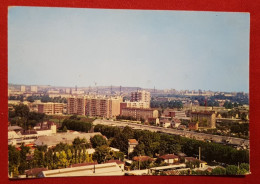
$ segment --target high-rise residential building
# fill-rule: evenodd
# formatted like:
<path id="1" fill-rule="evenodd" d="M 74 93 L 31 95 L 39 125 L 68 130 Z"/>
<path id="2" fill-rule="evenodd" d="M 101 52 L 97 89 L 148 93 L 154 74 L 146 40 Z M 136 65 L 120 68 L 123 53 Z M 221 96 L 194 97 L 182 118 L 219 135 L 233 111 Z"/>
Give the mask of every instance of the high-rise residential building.
<path id="1" fill-rule="evenodd" d="M 74 96 L 76 97 L 69 97 L 68 100 L 67 112 L 68 114 L 72 114 L 85 115 L 93 117 L 97 117 L 112 118 L 118 116 L 120 113 L 120 104 L 123 100 L 122 101 L 122 97 L 112 97 L 94 96 L 90 96 L 80 97 Z"/>
<path id="2" fill-rule="evenodd" d="M 38 90 L 37 86 L 31 86 L 31 92 L 36 92 L 36 94 Z"/>
<path id="3" fill-rule="evenodd" d="M 27 91 L 26 90 L 26 87 L 23 85 L 21 85 L 20 91 L 23 92 Z"/>
<path id="4" fill-rule="evenodd" d="M 134 92 L 131 93 L 131 102 L 147 102 L 149 105 L 150 108 L 150 101 L 151 99 L 150 92 L 148 92 L 144 90 L 140 91 Z"/>
<path id="5" fill-rule="evenodd" d="M 87 116 L 98 117 L 110 118 L 118 116 L 120 113 L 120 104 L 122 101 L 122 97 L 108 97 L 110 98 L 104 97 L 87 97 L 86 100 L 86 114 Z"/>
<path id="6" fill-rule="evenodd" d="M 65 91 L 66 94 L 70 94 L 71 93 L 71 89 L 70 88 L 66 88 Z"/>
<path id="7" fill-rule="evenodd" d="M 51 114 L 55 115 L 53 114 L 63 114 L 64 106 L 66 104 L 60 103 L 55 103 L 50 102 L 46 103 L 41 103 L 37 105 L 38 107 L 38 112 L 40 113 Z"/>
<path id="8" fill-rule="evenodd" d="M 74 114 L 81 115 L 85 115 L 85 108 L 86 104 L 85 99 L 84 97 L 71 97 L 67 98 L 67 114 Z"/>

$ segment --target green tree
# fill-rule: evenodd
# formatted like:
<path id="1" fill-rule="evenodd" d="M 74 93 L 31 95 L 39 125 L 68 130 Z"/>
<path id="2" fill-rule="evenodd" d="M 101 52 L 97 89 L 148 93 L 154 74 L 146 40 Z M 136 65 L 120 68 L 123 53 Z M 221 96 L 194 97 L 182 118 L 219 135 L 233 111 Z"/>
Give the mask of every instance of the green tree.
<path id="1" fill-rule="evenodd" d="M 211 174 L 214 175 L 226 175 L 226 169 L 225 168 L 217 167 L 213 169 Z"/>
<path id="2" fill-rule="evenodd" d="M 104 145 L 108 145 L 108 143 L 106 139 L 101 135 L 96 135 L 92 137 L 91 136 L 90 141 L 91 143 L 93 148 L 94 148 Z"/>
<path id="3" fill-rule="evenodd" d="M 33 167 L 45 167 L 45 165 L 44 152 L 42 151 L 37 150 L 39 149 L 35 149 L 34 153 L 33 162 Z"/>
<path id="4" fill-rule="evenodd" d="M 41 146 L 36 146 L 36 147 L 39 151 L 46 152 L 47 152 L 47 145 L 43 145 Z"/>
<path id="5" fill-rule="evenodd" d="M 120 151 L 124 152 L 126 155 L 128 152 L 128 137 L 121 133 L 117 135 L 116 135 L 112 141 L 111 140 L 111 144 L 110 146 L 120 149 Z"/>
<path id="6" fill-rule="evenodd" d="M 228 167 L 227 165 L 226 171 L 227 175 L 236 175 L 238 172 L 238 167 L 234 165 L 229 165 Z"/>
<path id="7" fill-rule="evenodd" d="M 124 153 L 119 151 L 112 151 L 112 158 L 114 159 L 123 161 L 124 159 Z"/>
<path id="8" fill-rule="evenodd" d="M 50 149 L 45 153 L 45 162 L 48 169 L 52 169 L 54 168 L 53 164 L 54 165 L 53 155 L 54 155 L 53 151 L 54 150 Z"/>
<path id="9" fill-rule="evenodd" d="M 133 138 L 134 137 L 134 133 L 133 129 L 128 126 L 124 127 L 124 128 L 122 132 L 122 134 L 123 134 L 129 139 Z"/>
<path id="10" fill-rule="evenodd" d="M 240 169 L 237 171 L 237 175 L 245 175 L 248 171 L 244 169 Z"/>
<path id="11" fill-rule="evenodd" d="M 67 127 L 65 125 L 62 130 L 63 132 L 67 132 Z"/>
<path id="12" fill-rule="evenodd" d="M 241 163 L 239 167 L 240 169 L 244 169 L 249 172 L 249 164 L 247 163 Z"/>
<path id="13" fill-rule="evenodd" d="M 58 155 L 58 161 L 57 165 L 61 167 L 61 168 L 66 167 L 70 164 L 69 163 L 67 159 L 67 156 L 65 151 L 61 151 Z"/>
<path id="14" fill-rule="evenodd" d="M 28 118 L 29 113 L 29 109 L 27 105 L 21 104 L 14 106 L 16 116 Z"/>
<path id="15" fill-rule="evenodd" d="M 9 170 L 9 174 L 11 174 L 11 171 L 14 175 L 18 175 L 19 173 L 18 168 L 20 164 L 21 160 L 19 151 L 14 147 L 16 146 L 8 145 L 8 154 Z"/>
<path id="16" fill-rule="evenodd" d="M 27 153 L 28 155 L 30 151 L 30 147 L 24 146 L 24 145 L 23 143 L 20 147 L 21 151 L 20 149 L 20 155 L 21 161 L 18 169 L 20 174 L 23 174 L 24 172 L 28 167 L 28 165 L 26 159 Z"/>
<path id="17" fill-rule="evenodd" d="M 96 148 L 94 153 L 93 154 L 93 160 L 96 160 L 99 164 L 111 159 L 110 150 L 110 149 L 107 145 L 104 145 L 100 146 Z"/>

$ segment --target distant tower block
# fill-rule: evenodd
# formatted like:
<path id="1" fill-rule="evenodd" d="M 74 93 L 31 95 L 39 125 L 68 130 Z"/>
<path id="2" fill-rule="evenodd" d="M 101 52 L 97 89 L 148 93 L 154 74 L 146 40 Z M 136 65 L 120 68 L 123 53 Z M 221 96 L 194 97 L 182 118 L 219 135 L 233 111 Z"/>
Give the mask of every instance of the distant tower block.
<path id="1" fill-rule="evenodd" d="M 36 92 L 36 94 L 38 90 L 37 86 L 31 86 L 31 92 Z"/>
<path id="2" fill-rule="evenodd" d="M 65 93 L 70 94 L 70 88 L 66 88 L 65 91 Z"/>
<path id="3" fill-rule="evenodd" d="M 23 92 L 27 91 L 26 90 L 26 87 L 23 85 L 21 85 L 20 91 Z"/>
<path id="4" fill-rule="evenodd" d="M 150 103 L 151 97 L 150 92 L 143 90 L 142 91 L 132 92 L 131 95 L 131 102 L 147 102 L 149 105 L 147 106 L 150 106 Z"/>
<path id="5" fill-rule="evenodd" d="M 121 97 L 121 92 L 122 88 L 121 90 L 122 87 L 120 85 L 120 95 Z"/>

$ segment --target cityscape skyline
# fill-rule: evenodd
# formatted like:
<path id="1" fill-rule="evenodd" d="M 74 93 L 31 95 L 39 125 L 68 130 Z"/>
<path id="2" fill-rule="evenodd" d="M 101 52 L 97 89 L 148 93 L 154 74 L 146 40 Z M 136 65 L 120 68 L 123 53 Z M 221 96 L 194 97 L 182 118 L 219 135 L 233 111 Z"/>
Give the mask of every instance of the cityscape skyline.
<path id="1" fill-rule="evenodd" d="M 204 12 L 170 11 L 134 10 L 109 10 L 87 9 L 58 8 L 20 7 L 13 7 L 9 9 L 8 29 L 8 83 L 42 85 L 77 87 L 102 86 L 129 86 L 146 88 L 188 90 L 207 90 L 233 92 L 249 92 L 249 23 L 250 15 L 246 13 Z"/>
<path id="2" fill-rule="evenodd" d="M 121 88 L 119 87 L 126 88 L 135 88 L 139 90 L 160 90 L 160 91 L 164 90 L 168 90 L 185 91 L 209 91 L 216 92 L 233 93 L 238 93 L 240 92 L 247 93 L 249 92 L 241 91 L 216 91 L 208 89 L 182 89 L 178 90 L 173 88 L 156 88 L 154 85 L 154 88 L 143 88 L 139 86 L 117 86 L 113 85 L 95 86 L 96 85 L 88 86 L 76 86 L 78 85 L 70 86 L 62 86 L 58 85 L 52 86 L 54 85 L 35 84 L 20 84 L 8 83 L 8 85 L 21 86 L 33 86 L 46 87 L 48 86 L 50 88 L 69 88 L 73 89 L 76 88 L 80 89 L 82 88 L 86 89 L 89 88 L 95 91 L 96 88 L 107 88 L 111 89 L 112 86 L 113 91 L 116 88 Z"/>

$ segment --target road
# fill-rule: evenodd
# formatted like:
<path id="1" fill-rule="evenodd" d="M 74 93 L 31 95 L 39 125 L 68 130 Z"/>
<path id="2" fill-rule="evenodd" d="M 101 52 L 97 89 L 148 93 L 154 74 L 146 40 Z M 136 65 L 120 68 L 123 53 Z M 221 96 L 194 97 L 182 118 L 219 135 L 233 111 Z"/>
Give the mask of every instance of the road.
<path id="1" fill-rule="evenodd" d="M 185 130 L 180 130 L 169 128 L 145 125 L 129 122 L 106 120 L 97 119 L 92 123 L 95 125 L 100 124 L 112 126 L 123 127 L 128 126 L 134 129 L 147 130 L 154 132 L 161 132 L 169 134 L 178 135 L 189 138 L 192 138 L 198 140 L 209 141 L 223 144 L 227 144 L 240 147 L 241 148 L 245 149 L 249 149 L 249 140 L 245 139 L 238 138 L 225 136 L 216 135 L 201 133 Z"/>

